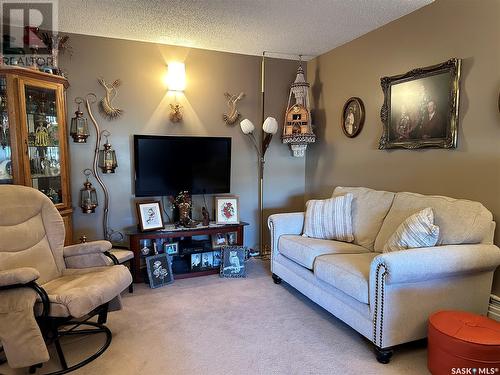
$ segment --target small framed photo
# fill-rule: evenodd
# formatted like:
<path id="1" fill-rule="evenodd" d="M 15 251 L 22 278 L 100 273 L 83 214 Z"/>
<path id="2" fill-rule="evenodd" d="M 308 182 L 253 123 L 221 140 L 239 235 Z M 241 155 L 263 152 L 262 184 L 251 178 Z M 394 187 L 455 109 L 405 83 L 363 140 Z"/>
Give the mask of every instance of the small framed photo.
<path id="1" fill-rule="evenodd" d="M 193 271 L 197 271 L 201 269 L 201 253 L 194 253 L 192 254 L 191 255 L 191 270 Z"/>
<path id="2" fill-rule="evenodd" d="M 211 235 L 212 248 L 215 249 L 219 249 L 223 247 L 224 246 L 228 245 L 228 241 L 226 236 L 225 233 L 217 233 L 213 235 Z"/>
<path id="3" fill-rule="evenodd" d="M 136 202 L 137 213 L 140 227 L 141 231 L 151 231 L 165 228 L 162 216 L 162 209 L 160 201 L 142 201 L 140 202 Z"/>
<path id="4" fill-rule="evenodd" d="M 227 244 L 230 246 L 234 246 L 238 244 L 238 232 L 229 232 L 226 234 L 227 240 Z"/>
<path id="5" fill-rule="evenodd" d="M 246 250 L 244 247 L 230 246 L 225 246 L 222 251 L 222 262 L 220 268 L 220 276 L 226 278 L 242 278 L 246 277 L 245 262 L 245 254 Z"/>
<path id="6" fill-rule="evenodd" d="M 158 255 L 150 256 L 145 259 L 149 281 L 149 285 L 151 288 L 155 288 L 163 286 L 172 283 L 174 280 L 169 256 L 166 254 L 160 254 Z"/>
<path id="7" fill-rule="evenodd" d="M 201 262 L 202 262 L 201 266 L 203 269 L 212 268 L 213 268 L 213 252 L 204 252 L 206 253 L 201 253 L 202 258 Z"/>
<path id="8" fill-rule="evenodd" d="M 239 196 L 220 196 L 215 198 L 216 218 L 216 224 L 239 224 Z"/>
<path id="9" fill-rule="evenodd" d="M 169 243 L 167 242 L 165 243 L 164 244 L 164 250 L 166 254 L 171 255 L 178 255 L 179 253 L 179 246 L 178 242 L 173 243 Z"/>
<path id="10" fill-rule="evenodd" d="M 365 117 L 365 112 L 364 105 L 361 99 L 357 97 L 350 97 L 346 102 L 343 108 L 341 125 L 344 133 L 347 137 L 352 138 L 356 137 L 362 129 L 364 123 Z"/>
<path id="11" fill-rule="evenodd" d="M 213 253 L 213 267 L 220 267 L 221 261 L 221 250 L 214 250 Z"/>

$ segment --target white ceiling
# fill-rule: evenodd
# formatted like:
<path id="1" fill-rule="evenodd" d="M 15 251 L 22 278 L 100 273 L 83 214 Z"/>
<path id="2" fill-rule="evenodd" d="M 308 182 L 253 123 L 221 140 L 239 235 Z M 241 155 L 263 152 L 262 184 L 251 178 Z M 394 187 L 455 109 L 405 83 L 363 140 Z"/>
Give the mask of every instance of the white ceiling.
<path id="1" fill-rule="evenodd" d="M 59 31 L 82 34 L 143 41 L 254 55 L 261 55 L 263 51 L 281 52 L 317 56 L 428 4 L 434 0 L 162 0 L 59 0 Z"/>

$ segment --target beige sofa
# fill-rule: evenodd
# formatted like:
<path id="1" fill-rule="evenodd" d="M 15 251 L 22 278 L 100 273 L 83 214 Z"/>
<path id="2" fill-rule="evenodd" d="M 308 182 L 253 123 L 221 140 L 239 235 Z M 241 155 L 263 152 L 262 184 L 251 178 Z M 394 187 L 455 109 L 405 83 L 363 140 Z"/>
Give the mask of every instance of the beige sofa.
<path id="1" fill-rule="evenodd" d="M 377 191 L 361 187 L 337 187 L 334 191 L 334 197 L 351 192 L 354 196 L 352 210 L 354 242 L 349 243 L 302 237 L 304 213 L 275 214 L 269 217 L 268 224 L 271 232 L 272 250 L 271 264 L 274 282 L 278 283 L 283 280 L 346 323 L 374 343 L 378 360 L 383 363 L 389 363 L 393 346 L 426 337 L 427 320 L 430 314 L 441 309 L 463 310 L 486 314 L 494 270 L 500 263 L 500 249 L 493 244 L 494 224 L 491 213 L 481 203 L 438 196 L 426 196 L 414 193 Z M 440 227 L 440 237 L 437 246 L 430 248 L 421 248 L 388 253 L 382 253 L 383 246 L 399 225 L 409 216 L 426 207 L 434 208 L 435 224 Z"/>

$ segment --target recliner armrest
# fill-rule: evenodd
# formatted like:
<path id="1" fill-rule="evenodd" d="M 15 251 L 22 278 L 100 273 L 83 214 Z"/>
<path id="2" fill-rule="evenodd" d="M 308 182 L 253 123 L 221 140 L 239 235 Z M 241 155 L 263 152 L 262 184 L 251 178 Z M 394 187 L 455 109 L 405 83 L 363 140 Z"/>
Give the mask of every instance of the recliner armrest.
<path id="1" fill-rule="evenodd" d="M 304 222 L 305 212 L 295 212 L 291 213 L 274 214 L 269 216 L 268 221 L 268 227 L 271 232 L 271 236 L 272 254 L 276 253 L 279 239 L 283 235 L 298 235 L 302 234 Z"/>
<path id="2" fill-rule="evenodd" d="M 374 287 L 375 283 L 377 268 L 384 267 L 386 274 L 386 284 L 407 283 L 423 281 L 454 276 L 462 274 L 478 272 L 491 271 L 495 269 L 500 263 L 500 250 L 497 246 L 489 244 L 462 244 L 458 245 L 450 245 L 411 249 L 381 254 L 374 258 L 370 267 L 370 286 Z"/>
<path id="3" fill-rule="evenodd" d="M 101 254 L 108 251 L 112 248 L 112 244 L 108 241 L 102 240 L 97 241 L 87 242 L 84 243 L 67 246 L 63 248 L 63 253 L 64 257 L 69 257 L 81 255 L 96 254 Z"/>
<path id="4" fill-rule="evenodd" d="M 37 280 L 40 276 L 39 271 L 34 268 L 30 267 L 22 267 L 20 268 L 10 269 L 8 270 L 0 271 L 0 287 L 4 287 L 16 285 L 25 284 Z"/>

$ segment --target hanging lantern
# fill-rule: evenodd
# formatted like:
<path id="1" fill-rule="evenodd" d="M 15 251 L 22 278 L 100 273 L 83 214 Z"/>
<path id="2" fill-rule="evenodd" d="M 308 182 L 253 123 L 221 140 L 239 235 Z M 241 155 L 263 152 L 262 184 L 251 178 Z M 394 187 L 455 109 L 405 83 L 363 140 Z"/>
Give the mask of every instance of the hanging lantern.
<path id="1" fill-rule="evenodd" d="M 291 85 L 285 118 L 282 139 L 283 144 L 289 144 L 294 157 L 304 157 L 306 148 L 309 143 L 314 143 L 316 139 L 312 129 L 312 125 L 310 109 L 309 90 L 310 85 L 305 80 L 303 68 L 299 65 L 294 83 Z M 293 95 L 296 103 L 292 103 L 292 95 Z"/>
<path id="2" fill-rule="evenodd" d="M 84 186 L 80 191 L 80 207 L 82 208 L 82 212 L 86 214 L 95 213 L 95 209 L 98 205 L 96 190 L 89 181 L 89 177 L 93 172 L 89 169 L 85 169 L 83 172 L 86 177 L 86 181 L 84 182 Z"/>
<path id="3" fill-rule="evenodd" d="M 111 144 L 109 143 L 108 138 L 111 134 L 106 130 L 102 133 L 106 138 L 106 142 L 103 146 L 104 148 L 99 151 L 98 164 L 99 168 L 101 168 L 102 172 L 107 174 L 110 173 L 115 173 L 115 169 L 118 167 L 117 163 L 116 152 L 112 148 Z"/>
<path id="4" fill-rule="evenodd" d="M 84 101 L 80 98 L 76 98 L 75 101 L 78 105 L 77 111 L 75 113 L 75 117 L 71 118 L 70 134 L 73 139 L 74 143 L 86 143 L 87 138 L 90 134 L 87 122 L 87 119 L 83 117 L 83 113 L 80 109 L 80 104 Z"/>

